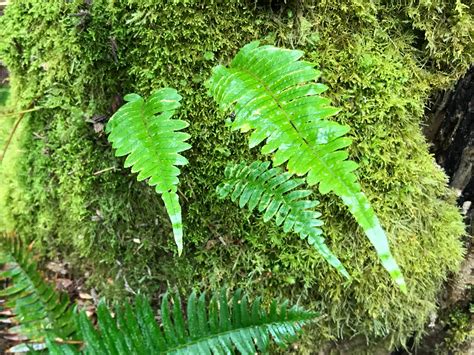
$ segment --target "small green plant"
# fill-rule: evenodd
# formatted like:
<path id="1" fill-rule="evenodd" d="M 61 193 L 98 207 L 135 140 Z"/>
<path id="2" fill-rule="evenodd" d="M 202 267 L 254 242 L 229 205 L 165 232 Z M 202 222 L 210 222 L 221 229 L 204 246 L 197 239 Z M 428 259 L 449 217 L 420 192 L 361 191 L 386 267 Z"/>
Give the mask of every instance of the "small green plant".
<path id="1" fill-rule="evenodd" d="M 469 310 L 459 308 L 455 308 L 449 315 L 448 319 L 445 325 L 446 331 L 445 337 L 440 347 L 440 351 L 444 350 L 450 353 L 457 354 L 463 353 L 463 351 L 469 343 L 473 341 L 474 337 L 474 330 L 473 321 L 474 313 Z"/>
<path id="2" fill-rule="evenodd" d="M 363 230 L 377 252 L 382 264 L 402 291 L 406 293 L 406 285 L 401 271 L 391 252 L 386 235 L 375 213 L 357 181 L 356 171 L 358 164 L 348 159 L 348 152 L 344 149 L 352 143 L 345 135 L 351 128 L 328 119 L 340 110 L 330 105 L 330 100 L 319 95 L 328 88 L 314 81 L 321 75 L 311 63 L 299 60 L 303 55 L 303 51 L 283 49 L 268 45 L 262 46 L 257 41 L 244 46 L 232 61 L 229 67 L 219 65 L 213 69 L 212 76 L 207 84 L 211 94 L 223 110 L 233 109 L 235 117 L 231 123 L 231 129 L 243 132 L 252 132 L 249 139 L 249 147 L 255 147 L 264 142 L 261 153 L 272 156 L 273 163 L 276 167 L 285 163 L 288 173 L 306 177 L 306 181 L 309 186 L 318 185 L 321 195 L 331 192 L 340 197 Z"/>
<path id="3" fill-rule="evenodd" d="M 63 294 L 57 293 L 39 274 L 36 263 L 31 261 L 32 254 L 21 242 L 19 238 L 2 237 L 0 241 L 0 261 L 2 268 L 0 279 L 9 283 L 8 287 L 0 291 L 0 297 L 4 298 L 3 308 L 10 314 L 9 323 L 19 324 L 8 331 L 22 337 L 26 341 L 12 348 L 11 352 L 48 349 L 51 354 L 140 354 L 229 354 L 237 350 L 244 355 L 267 351 L 272 338 L 279 346 L 284 347 L 295 340 L 304 325 L 316 318 L 317 314 L 296 306 L 288 307 L 288 302 L 278 303 L 273 300 L 267 312 L 258 297 L 253 302 L 239 289 L 229 297 L 225 289 L 214 293 L 208 301 L 205 293 L 191 293 L 184 309 L 178 293 L 166 293 L 162 300 L 159 324 L 147 299 L 143 296 L 138 296 L 134 305 L 116 305 L 112 312 L 102 300 L 97 307 L 97 329 L 84 312 L 74 312 L 69 299 Z"/>
<path id="4" fill-rule="evenodd" d="M 174 238 L 180 255 L 183 249 L 183 229 L 181 211 L 177 190 L 179 170 L 178 166 L 184 165 L 189 162 L 180 153 L 192 147 L 185 141 L 191 136 L 179 131 L 188 126 L 187 122 L 177 119 L 172 119 L 176 109 L 180 107 L 181 96 L 172 88 L 163 88 L 155 92 L 147 100 L 136 94 L 126 95 L 124 99 L 128 102 L 119 109 L 111 118 L 105 130 L 109 134 L 108 139 L 116 150 L 116 156 L 128 156 L 125 162 L 125 167 L 131 167 L 132 172 L 138 172 L 137 180 L 141 181 L 148 178 L 148 184 L 155 187 L 156 192 L 161 195 L 172 224 Z"/>

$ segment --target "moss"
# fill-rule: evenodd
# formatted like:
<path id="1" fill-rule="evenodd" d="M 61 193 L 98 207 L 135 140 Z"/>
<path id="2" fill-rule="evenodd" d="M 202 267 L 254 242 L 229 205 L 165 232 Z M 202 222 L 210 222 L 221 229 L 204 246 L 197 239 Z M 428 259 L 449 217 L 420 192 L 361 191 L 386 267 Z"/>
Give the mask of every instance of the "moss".
<path id="1" fill-rule="evenodd" d="M 6 87 L 0 87 L 0 106 L 4 106 L 8 99 L 9 95 L 9 89 Z"/>
<path id="2" fill-rule="evenodd" d="M 473 313 L 472 309 L 468 310 L 458 308 L 454 308 L 449 315 L 445 325 L 446 333 L 443 341 L 437 346 L 436 351 L 437 354 L 449 353 L 452 354 L 460 354 L 467 353 L 472 345 L 473 340 L 474 342 Z"/>
<path id="3" fill-rule="evenodd" d="M 207 288 L 217 284 L 238 285 L 269 298 L 280 294 L 298 299 L 325 315 L 302 342 L 303 349 L 312 349 L 318 342 L 362 336 L 372 343 L 383 338 L 390 346 L 402 344 L 413 334 L 421 332 L 429 314 L 435 307 L 435 297 L 448 271 L 455 271 L 463 253 L 459 239 L 464 227 L 443 173 L 435 164 L 419 128 L 426 100 L 435 88 L 445 87 L 459 76 L 472 60 L 472 44 L 456 29 L 462 25 L 472 32 L 472 22 L 466 9 L 461 17 L 449 11 L 438 13 L 446 32 L 441 33 L 428 14 L 436 10 L 415 4 L 402 9 L 395 5 L 352 1 L 300 1 L 270 8 L 252 1 L 204 2 L 186 0 L 158 3 L 154 1 L 51 1 L 47 7 L 36 1 L 21 0 L 9 5 L 0 24 L 7 34 L 0 42 L 0 56 L 12 73 L 13 98 L 20 108 L 34 104 L 45 108 L 30 115 L 20 139 L 25 154 L 12 158 L 1 172 L 9 177 L 1 199 L 7 208 L 5 227 L 17 230 L 27 238 L 39 240 L 44 255 L 71 259 L 88 277 L 89 285 L 118 299 L 137 289 L 152 295 L 168 284 L 187 289 L 194 287 Z M 361 164 L 359 174 L 364 188 L 389 235 L 395 252 L 408 281 L 409 295 L 400 295 L 377 262 L 377 257 L 343 206 L 330 197 L 321 198 L 329 245 L 348 268 L 354 279 L 349 285 L 305 243 L 266 224 L 229 203 L 217 200 L 214 192 L 227 161 L 253 157 L 241 135 L 230 133 L 202 85 L 215 64 L 228 61 L 243 44 L 258 38 L 284 46 L 301 48 L 323 71 L 322 80 L 330 86 L 329 96 L 344 110 L 335 119 L 351 125 L 354 142 L 350 155 Z M 103 134 L 94 132 L 93 122 L 110 115 L 122 94 L 133 91 L 146 95 L 163 85 L 175 86 L 184 97 L 181 116 L 190 122 L 193 150 L 186 154 L 191 163 L 183 171 L 180 188 L 186 226 L 185 257 L 177 258 L 170 229 L 160 198 L 144 183 L 138 183 L 111 150 Z M 451 37 L 440 47 L 430 45 L 432 38 L 440 43 L 444 35 Z"/>

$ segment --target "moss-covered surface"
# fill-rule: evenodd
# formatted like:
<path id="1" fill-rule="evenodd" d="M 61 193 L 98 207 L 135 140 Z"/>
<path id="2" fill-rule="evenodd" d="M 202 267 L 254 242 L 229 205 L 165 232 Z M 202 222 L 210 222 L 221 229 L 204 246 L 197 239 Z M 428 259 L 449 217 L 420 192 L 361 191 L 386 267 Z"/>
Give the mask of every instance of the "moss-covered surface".
<path id="1" fill-rule="evenodd" d="M 18 109 L 32 105 L 44 108 L 27 116 L 20 136 L 1 168 L 1 226 L 38 241 L 44 256 L 66 258 L 89 277 L 89 284 L 105 295 L 121 298 L 131 289 L 153 295 L 167 284 L 184 288 L 219 285 L 240 286 L 267 297 L 287 295 L 318 310 L 324 315 L 301 343 L 305 349 L 313 349 L 319 342 L 361 336 L 374 342 L 384 338 L 389 346 L 406 342 L 407 337 L 420 332 L 435 304 L 435 296 L 449 270 L 456 270 L 463 253 L 459 239 L 464 227 L 442 171 L 436 166 L 420 130 L 424 107 L 432 90 L 449 86 L 473 61 L 473 13 L 460 1 L 410 1 L 405 5 L 354 0 L 281 2 L 219 1 L 51 1 L 13 0 L 0 20 L 0 57 L 12 72 L 13 101 Z M 351 126 L 354 141 L 350 155 L 360 163 L 359 178 L 389 235 L 394 252 L 406 276 L 410 292 L 405 297 L 391 283 L 370 246 L 344 207 L 329 195 L 321 199 L 328 243 L 353 276 L 352 284 L 345 281 L 316 252 L 294 236 L 287 236 L 227 202 L 218 201 L 214 192 L 227 161 L 253 157 L 256 153 L 247 149 L 244 136 L 230 133 L 224 125 L 225 117 L 217 112 L 203 85 L 213 65 L 228 61 L 241 46 L 254 39 L 301 49 L 323 70 L 322 80 L 331 88 L 328 94 L 343 111 L 335 118 Z M 109 116 L 123 94 L 133 91 L 147 96 L 153 89 L 167 85 L 177 88 L 184 97 L 181 116 L 190 122 L 193 149 L 186 154 L 191 164 L 183 169 L 180 187 L 186 231 L 185 256 L 177 258 L 169 222 L 158 195 L 122 167 L 123 160 L 115 158 L 102 132 L 95 133 L 93 122 L 103 115 Z"/>
<path id="2" fill-rule="evenodd" d="M 436 350 L 438 354 L 447 353 L 460 354 L 472 352 L 472 345 L 474 342 L 474 327 L 473 323 L 474 317 L 474 312 L 473 305 L 471 302 L 469 310 L 457 308 L 454 309 L 449 316 L 445 326 L 447 328 L 445 337 Z"/>

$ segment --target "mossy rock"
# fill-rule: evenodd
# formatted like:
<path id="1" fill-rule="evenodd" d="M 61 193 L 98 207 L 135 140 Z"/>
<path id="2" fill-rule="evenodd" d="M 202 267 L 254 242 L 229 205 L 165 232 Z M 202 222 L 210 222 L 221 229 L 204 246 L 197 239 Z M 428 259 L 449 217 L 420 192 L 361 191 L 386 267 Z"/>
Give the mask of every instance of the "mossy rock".
<path id="1" fill-rule="evenodd" d="M 303 303 L 324 315 L 302 342 L 303 349 L 312 349 L 325 341 L 364 337 L 372 344 L 383 339 L 389 348 L 403 343 L 414 334 L 419 334 L 436 306 L 436 296 L 449 271 L 455 271 L 462 257 L 460 238 L 464 228 L 444 174 L 435 163 L 420 130 L 425 105 L 433 89 L 446 88 L 466 70 L 473 57 L 473 15 L 457 1 L 445 1 L 437 7 L 412 2 L 403 9 L 396 5 L 350 1 L 310 1 L 267 5 L 253 1 L 207 2 L 187 0 L 168 2 L 142 1 L 51 1 L 47 5 L 31 0 L 12 1 L 0 21 L 2 32 L 0 56 L 12 74 L 12 100 L 19 109 L 32 105 L 44 107 L 25 119 L 20 139 L 9 150 L 16 158 L 5 160 L 1 178 L 2 228 L 14 229 L 37 244 L 44 256 L 69 260 L 88 277 L 89 285 L 112 297 L 124 297 L 130 289 L 154 295 L 168 284 L 182 288 L 207 288 L 219 285 L 239 286 L 268 298 L 283 295 Z M 258 151 L 248 149 L 243 135 L 230 133 L 203 85 L 214 65 L 228 62 L 242 45 L 254 39 L 301 50 L 323 70 L 322 80 L 330 87 L 328 94 L 343 111 L 334 119 L 352 126 L 351 157 L 360 163 L 359 178 L 387 232 L 397 259 L 405 274 L 410 292 L 404 296 L 389 280 L 371 247 L 344 206 L 333 196 L 321 196 L 327 242 L 354 278 L 348 283 L 305 243 L 272 227 L 228 202 L 218 200 L 214 191 L 221 179 L 227 161 L 256 158 Z M 190 122 L 193 149 L 186 154 L 191 164 L 183 169 L 180 187 L 185 225 L 185 256 L 177 258 L 171 228 L 158 195 L 144 183 L 138 183 L 120 159 L 116 159 L 101 129 L 102 119 L 111 115 L 123 94 L 133 91 L 144 95 L 161 86 L 175 86 L 184 97 L 180 117 Z M 443 27 L 435 26 L 435 19 L 442 21 Z"/>

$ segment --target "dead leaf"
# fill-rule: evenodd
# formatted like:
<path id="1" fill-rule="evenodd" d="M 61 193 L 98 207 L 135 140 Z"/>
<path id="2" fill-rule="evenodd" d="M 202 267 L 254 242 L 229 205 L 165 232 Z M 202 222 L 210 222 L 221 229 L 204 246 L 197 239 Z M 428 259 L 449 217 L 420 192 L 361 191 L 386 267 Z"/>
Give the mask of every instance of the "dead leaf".
<path id="1" fill-rule="evenodd" d="M 69 279 L 62 278 L 58 278 L 55 280 L 57 288 L 61 290 L 67 290 L 73 283 L 73 281 Z"/>
<path id="2" fill-rule="evenodd" d="M 22 342 L 28 340 L 28 337 L 20 335 L 4 335 L 3 338 L 8 340 L 18 342 Z"/>
<path id="3" fill-rule="evenodd" d="M 209 240 L 208 241 L 206 244 L 205 249 L 208 250 L 212 249 L 217 243 L 217 241 L 213 239 Z"/>
<path id="4" fill-rule="evenodd" d="M 104 124 L 99 122 L 100 123 L 94 123 L 93 126 L 95 132 L 98 133 L 102 133 L 104 130 Z"/>
<path id="5" fill-rule="evenodd" d="M 86 300 L 92 300 L 93 298 L 90 294 L 82 292 L 80 292 L 79 295 L 80 298 Z"/>
<path id="6" fill-rule="evenodd" d="M 65 275 L 67 274 L 67 270 L 65 268 L 64 264 L 53 262 L 49 262 L 46 264 L 46 268 L 51 271 L 59 274 Z"/>
<path id="7" fill-rule="evenodd" d="M 17 322 L 12 318 L 0 318 L 0 323 L 9 324 L 17 324 Z"/>

